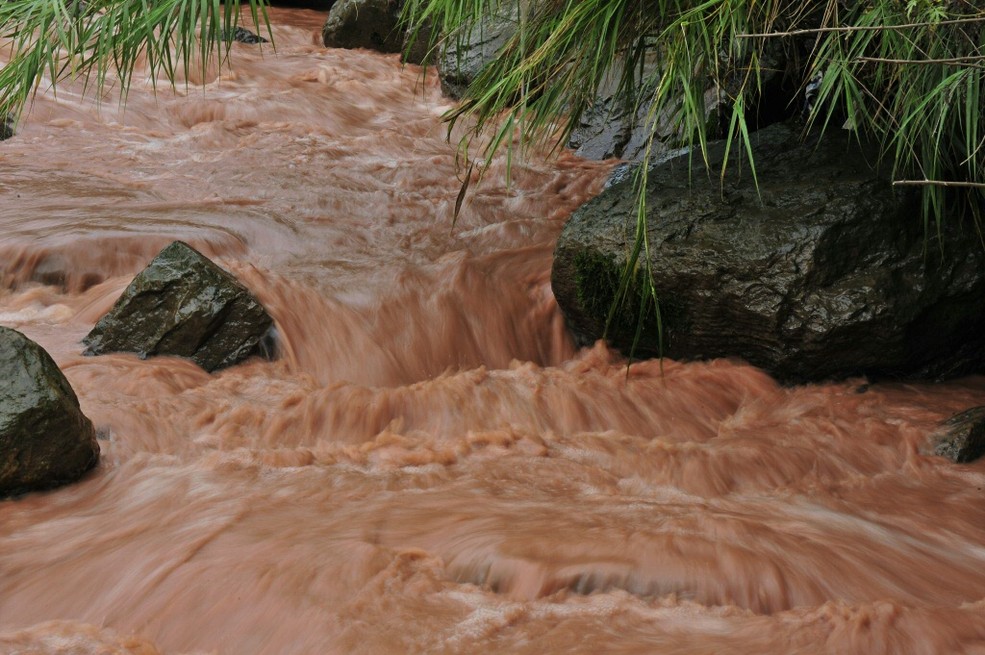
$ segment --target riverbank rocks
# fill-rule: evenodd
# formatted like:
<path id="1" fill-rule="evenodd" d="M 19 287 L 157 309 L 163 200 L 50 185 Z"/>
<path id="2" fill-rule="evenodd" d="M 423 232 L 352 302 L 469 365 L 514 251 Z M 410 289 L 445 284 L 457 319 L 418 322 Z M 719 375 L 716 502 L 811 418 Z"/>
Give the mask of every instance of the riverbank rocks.
<path id="1" fill-rule="evenodd" d="M 364 48 L 386 53 L 400 53 L 404 44 L 404 32 L 398 26 L 401 7 L 401 0 L 337 0 L 331 8 L 322 31 L 323 41 L 326 47 L 339 48 Z"/>
<path id="2" fill-rule="evenodd" d="M 647 235 L 663 331 L 662 349 L 653 309 L 644 314 L 635 354 L 687 360 L 740 357 L 784 381 L 799 382 L 864 374 L 898 377 L 942 377 L 983 371 L 985 360 L 985 252 L 973 228 L 951 220 L 925 234 L 918 205 L 871 168 L 875 155 L 860 150 L 849 136 L 832 130 L 822 139 L 801 139 L 800 129 L 779 123 L 753 134 L 758 190 L 736 144 L 723 182 L 719 179 L 725 144 L 710 145 L 710 169 L 702 165 L 700 155 L 678 157 L 651 167 L 647 192 Z M 552 280 L 555 296 L 579 344 L 601 339 L 618 282 L 634 240 L 637 198 L 630 175 L 575 211 L 557 242 Z M 626 352 L 633 350 L 644 286 L 641 272 L 633 278 L 628 301 L 618 308 L 608 333 L 610 343 Z"/>
<path id="3" fill-rule="evenodd" d="M 449 36 L 436 61 L 441 87 L 445 94 L 455 99 L 462 99 L 468 87 L 486 65 L 498 56 L 500 50 L 512 37 L 518 28 L 519 14 L 515 4 L 502 7 L 498 13 L 487 17 L 458 33 Z"/>
<path id="4" fill-rule="evenodd" d="M 19 332 L 5 327 L 0 327 L 0 497 L 29 491 L 49 488 L 75 481 L 97 463 L 100 450 L 92 423 L 81 411 L 78 399 L 65 377 L 45 350 Z"/>
<path id="5" fill-rule="evenodd" d="M 566 145 L 578 155 L 587 159 L 600 160 L 618 157 L 628 161 L 638 161 L 644 156 L 650 131 L 646 120 L 651 108 L 648 102 L 636 107 L 636 98 L 618 92 L 623 67 L 615 64 L 607 72 L 591 103 L 576 121 Z M 519 18 L 516 4 L 501 8 L 498 14 L 486 17 L 467 29 L 446 39 L 436 59 L 440 83 L 444 93 L 454 99 L 464 98 L 469 86 L 486 66 L 499 56 L 499 52 L 517 32 Z M 657 133 L 650 155 L 652 159 L 658 158 L 686 140 L 676 125 L 675 110 L 669 110 L 658 118 Z M 720 102 L 719 94 L 710 88 L 705 99 L 711 132 L 715 134 Z M 655 70 L 659 60 L 654 53 L 637 74 L 646 77 Z"/>
<path id="6" fill-rule="evenodd" d="M 110 311 L 100 319 L 84 340 L 87 356 L 114 352 L 133 352 L 142 357 L 165 355 L 189 358 L 208 372 L 235 364 L 260 351 L 273 325 L 272 319 L 249 291 L 232 276 L 183 242 L 175 241 L 162 250 L 144 270 L 136 276 Z"/>
<path id="7" fill-rule="evenodd" d="M 979 406 L 961 412 L 951 417 L 942 423 L 939 430 L 932 435 L 930 440 L 934 450 L 934 454 L 945 457 L 956 463 L 964 463 L 973 461 L 985 454 L 985 406 Z"/>

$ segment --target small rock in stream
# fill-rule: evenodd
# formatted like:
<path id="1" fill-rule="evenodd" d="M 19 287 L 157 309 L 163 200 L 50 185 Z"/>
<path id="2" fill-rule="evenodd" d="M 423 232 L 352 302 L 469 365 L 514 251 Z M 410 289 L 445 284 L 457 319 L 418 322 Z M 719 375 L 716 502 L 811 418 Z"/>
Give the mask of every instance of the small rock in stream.
<path id="1" fill-rule="evenodd" d="M 53 487 L 75 481 L 97 463 L 100 450 L 92 423 L 81 411 L 78 399 L 65 377 L 47 352 L 40 346 L 16 330 L 0 326 L 0 497 Z"/>
<path id="2" fill-rule="evenodd" d="M 209 372 L 235 364 L 254 354 L 265 354 L 274 321 L 250 292 L 230 274 L 183 242 L 175 241 L 160 252 L 148 266 L 136 276 L 112 308 L 83 340 L 87 347 L 84 355 L 97 355 L 112 352 L 134 352 L 142 358 L 160 355 L 178 356 L 190 359 Z"/>
<path id="3" fill-rule="evenodd" d="M 15 121 L 11 116 L 0 115 L 0 141 L 6 140 L 12 138 L 15 134 Z"/>
<path id="4" fill-rule="evenodd" d="M 231 30 L 223 30 L 222 35 L 222 39 L 227 42 L 237 42 L 252 45 L 269 42 L 268 40 L 245 28 L 238 26 Z"/>
<path id="5" fill-rule="evenodd" d="M 931 441 L 934 447 L 934 454 L 945 457 L 956 463 L 965 463 L 973 461 L 985 454 L 985 406 L 979 406 L 960 412 L 941 423 L 940 430 L 932 434 Z"/>

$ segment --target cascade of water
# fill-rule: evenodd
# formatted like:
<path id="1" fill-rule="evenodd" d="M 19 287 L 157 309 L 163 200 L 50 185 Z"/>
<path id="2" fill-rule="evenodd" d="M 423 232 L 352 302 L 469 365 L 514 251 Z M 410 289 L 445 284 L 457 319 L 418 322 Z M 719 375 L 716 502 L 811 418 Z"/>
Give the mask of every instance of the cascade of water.
<path id="1" fill-rule="evenodd" d="M 548 286 L 553 242 L 570 211 L 599 190 L 610 166 L 568 156 L 522 163 L 507 190 L 494 169 L 477 185 L 456 224 L 449 219 L 459 190 L 454 150 L 438 117 L 449 106 L 431 77 L 389 55 L 322 49 L 316 39 L 323 15 L 307 10 L 273 10 L 276 52 L 237 43 L 231 69 L 197 86 L 153 95 L 149 81 L 132 89 L 125 114 L 111 101 L 98 107 L 68 86 L 41 96 L 15 138 L 0 144 L 0 323 L 22 330 L 53 353 L 103 437 L 101 466 L 80 484 L 0 503 L 0 652 L 39 653 L 814 653 L 953 653 L 985 650 L 985 465 L 955 466 L 921 454 L 924 437 L 938 419 L 985 399 L 985 379 L 944 385 L 875 385 L 862 394 L 853 382 L 786 389 L 741 362 L 637 364 L 632 367 L 602 346 L 575 351 Z M 208 375 L 187 361 L 115 355 L 83 359 L 79 341 L 143 265 L 175 237 L 185 240 L 232 271 L 259 297 L 279 324 L 281 359 L 256 361 Z"/>

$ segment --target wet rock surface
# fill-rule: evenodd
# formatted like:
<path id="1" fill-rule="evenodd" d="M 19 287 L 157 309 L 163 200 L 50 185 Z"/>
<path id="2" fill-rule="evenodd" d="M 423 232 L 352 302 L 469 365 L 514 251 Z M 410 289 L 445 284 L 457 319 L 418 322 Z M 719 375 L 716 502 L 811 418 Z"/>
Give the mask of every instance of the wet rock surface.
<path id="1" fill-rule="evenodd" d="M 572 129 L 567 145 L 580 156 L 595 160 L 619 158 L 629 161 L 638 161 L 643 158 L 650 133 L 647 121 L 652 102 L 643 102 L 636 107 L 636 89 L 645 87 L 643 81 L 657 71 L 658 60 L 654 57 L 644 62 L 643 69 L 637 72 L 638 78 L 630 98 L 620 92 L 619 83 L 624 70 L 619 66 L 614 66 L 609 72 L 595 95 L 594 101 L 582 114 Z M 673 117 L 669 114 L 659 118 L 654 142 L 650 154 L 651 160 L 658 159 L 674 147 L 681 145 L 684 139 L 675 126 Z M 710 116 L 713 108 L 717 106 L 717 95 L 710 91 L 706 98 Z M 639 98 L 652 97 L 652 92 L 640 91 Z"/>
<path id="2" fill-rule="evenodd" d="M 262 37 L 248 29 L 238 26 L 231 30 L 223 32 L 222 37 L 224 41 L 231 42 L 233 41 L 249 45 L 253 45 L 270 42 L 266 38 Z"/>
<path id="3" fill-rule="evenodd" d="M 339 0 L 332 5 L 322 31 L 323 41 L 326 47 L 339 48 L 364 48 L 386 53 L 396 53 L 402 51 L 404 43 L 404 32 L 399 28 L 400 0 Z"/>
<path id="4" fill-rule="evenodd" d="M 235 364 L 259 351 L 273 324 L 272 319 L 250 292 L 231 275 L 183 242 L 177 241 L 168 246 L 133 280 L 113 307 L 83 340 L 87 347 L 85 355 L 96 355 L 111 352 L 133 352 L 142 357 L 165 355 L 189 358 L 208 372 Z"/>
<path id="5" fill-rule="evenodd" d="M 629 101 L 618 98 L 614 92 L 610 93 L 603 91 L 599 100 L 584 112 L 573 129 L 567 145 L 580 156 L 588 159 L 601 160 L 612 158 L 621 158 L 632 161 L 640 160 L 646 147 L 647 132 L 644 128 L 645 120 L 649 107 L 645 105 L 635 110 Z M 667 149 L 661 141 L 655 141 L 656 156 Z"/>
<path id="6" fill-rule="evenodd" d="M 441 52 L 436 63 L 438 69 L 442 90 L 451 97 L 458 99 L 463 97 L 468 87 L 483 68 L 497 56 L 500 49 L 506 44 L 516 31 L 518 23 L 518 15 L 515 4 L 503 8 L 499 14 L 485 18 L 461 34 L 454 34 L 447 38 L 447 45 Z"/>
<path id="7" fill-rule="evenodd" d="M 15 134 L 15 123 L 14 119 L 8 116 L 0 115 L 0 141 L 6 140 L 13 137 Z"/>
<path id="8" fill-rule="evenodd" d="M 712 145 L 710 171 L 694 156 L 691 170 L 687 154 L 652 167 L 647 195 L 648 239 L 664 334 L 662 348 L 652 307 L 638 323 L 644 286 L 639 274 L 631 286 L 629 300 L 617 311 L 608 333 L 609 342 L 629 353 L 640 328 L 635 354 L 688 360 L 738 356 L 784 380 L 794 382 L 867 374 L 901 377 L 943 377 L 982 371 L 985 357 L 985 254 L 972 228 L 946 221 L 940 233 L 924 234 L 919 208 L 870 167 L 875 155 L 860 151 L 847 136 L 831 132 L 822 141 L 812 138 L 802 141 L 799 130 L 780 123 L 754 134 L 759 193 L 744 161 L 733 151 L 723 183 L 718 182 L 725 145 Z M 630 175 L 578 209 L 559 237 L 552 276 L 554 292 L 572 331 L 582 345 L 602 337 L 620 275 L 634 241 L 636 196 Z"/>
<path id="9" fill-rule="evenodd" d="M 942 423 L 940 429 L 931 436 L 934 454 L 945 457 L 956 463 L 964 463 L 973 461 L 985 454 L 985 406 L 978 406 L 956 414 Z"/>
<path id="10" fill-rule="evenodd" d="M 598 160 L 620 158 L 630 161 L 640 160 L 644 155 L 650 131 L 646 121 L 651 106 L 648 102 L 636 106 L 635 93 L 630 98 L 619 92 L 620 66 L 613 66 L 604 78 L 592 104 L 582 113 L 572 130 L 567 146 L 584 158 Z M 499 15 L 482 20 L 462 36 L 454 35 L 447 40 L 436 61 L 443 92 L 453 98 L 460 99 L 464 97 L 469 86 L 485 66 L 497 58 L 500 49 L 515 35 L 518 23 L 518 16 L 514 6 L 512 13 L 504 9 Z M 651 159 L 659 158 L 684 140 L 674 122 L 673 111 L 658 119 L 657 138 L 650 153 Z M 709 122 L 717 122 L 718 95 L 710 90 L 707 95 Z M 656 58 L 646 64 L 642 73 L 644 77 L 653 72 L 657 62 Z"/>
<path id="11" fill-rule="evenodd" d="M 0 326 L 0 497 L 29 491 L 49 488 L 75 481 L 97 463 L 100 450 L 92 423 L 82 412 L 77 397 L 63 374 L 45 350 L 16 330 Z"/>

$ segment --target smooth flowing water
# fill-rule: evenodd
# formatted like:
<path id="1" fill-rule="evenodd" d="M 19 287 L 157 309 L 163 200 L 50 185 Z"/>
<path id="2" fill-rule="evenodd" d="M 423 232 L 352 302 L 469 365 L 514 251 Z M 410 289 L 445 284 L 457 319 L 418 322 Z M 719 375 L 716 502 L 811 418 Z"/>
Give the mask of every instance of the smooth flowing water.
<path id="1" fill-rule="evenodd" d="M 843 383 L 786 388 L 741 362 L 627 364 L 602 345 L 578 351 L 566 334 L 548 283 L 553 243 L 570 211 L 601 188 L 610 166 L 569 156 L 519 164 L 507 189 L 501 161 L 478 183 L 457 224 L 451 218 L 460 183 L 440 115 L 450 106 L 431 77 L 391 56 L 320 48 L 321 13 L 274 10 L 276 51 L 236 44 L 231 69 L 154 96 L 149 80 L 136 82 L 124 114 L 110 91 L 100 107 L 68 85 L 40 96 L 15 138 L 0 145 L 0 321 L 43 344 L 59 362 L 103 436 L 101 464 L 85 481 L 55 491 L 0 501 L 0 652 L 60 654 L 531 653 L 985 653 L 985 464 L 957 466 L 924 454 L 926 434 L 949 413 L 985 402 L 985 378 L 940 385 Z M 236 274 L 267 306 L 279 326 L 280 360 L 253 361 L 210 376 L 187 361 L 120 354 L 84 359 L 79 341 L 155 253 L 176 237 L 189 242 Z"/>

